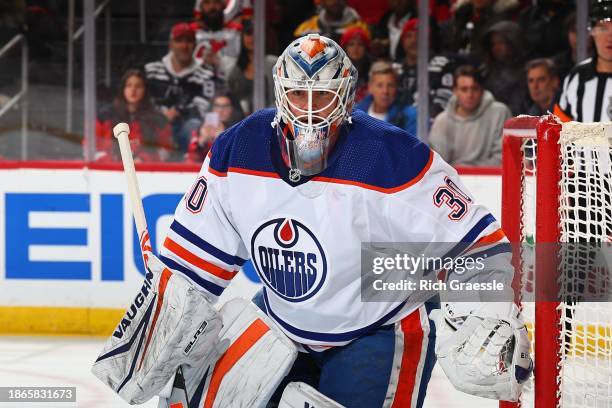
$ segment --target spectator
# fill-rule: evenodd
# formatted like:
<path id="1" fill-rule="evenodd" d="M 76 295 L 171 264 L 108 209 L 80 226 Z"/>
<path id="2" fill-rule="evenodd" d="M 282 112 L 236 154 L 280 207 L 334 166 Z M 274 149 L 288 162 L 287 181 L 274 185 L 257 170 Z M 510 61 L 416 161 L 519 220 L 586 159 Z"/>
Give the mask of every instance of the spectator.
<path id="1" fill-rule="evenodd" d="M 373 54 L 375 58 L 390 58 L 392 61 L 401 59 L 403 55 L 400 38 L 402 33 L 402 28 L 409 19 L 417 17 L 418 13 L 415 4 L 415 0 L 388 0 L 389 10 L 372 29 L 372 34 L 373 40 L 372 42 Z"/>
<path id="2" fill-rule="evenodd" d="M 520 42 L 520 30 L 516 22 L 504 21 L 495 24 L 488 29 L 483 37 L 483 47 L 485 51 L 484 63 L 480 67 L 484 82 L 484 87 L 492 93 L 495 99 L 503 103 L 516 115 L 522 113 L 527 92 L 525 88 L 524 75 L 524 65 Z"/>
<path id="3" fill-rule="evenodd" d="M 360 27 L 352 27 L 344 32 L 340 40 L 340 46 L 345 50 L 347 55 L 351 60 L 358 72 L 358 76 L 357 85 L 355 93 L 355 103 L 359 102 L 367 95 L 368 81 L 368 74 L 371 64 L 370 58 L 368 52 L 370 45 L 370 38 L 368 32 Z"/>
<path id="4" fill-rule="evenodd" d="M 227 129 L 244 118 L 244 114 L 238 101 L 230 92 L 218 92 L 215 96 L 213 101 L 212 112 L 216 112 L 222 125 Z"/>
<path id="5" fill-rule="evenodd" d="M 353 26 L 358 26 L 369 32 L 369 27 L 361 18 L 357 12 L 353 8 L 346 6 L 346 0 L 321 0 L 321 8 L 319 13 L 300 24 L 294 32 L 295 37 L 299 37 L 311 33 L 317 33 L 329 37 L 338 43 L 345 30 Z"/>
<path id="6" fill-rule="evenodd" d="M 181 153 L 186 151 L 192 132 L 199 128 L 204 114 L 210 107 L 210 101 L 215 93 L 216 79 L 212 70 L 206 66 L 199 65 L 192 56 L 195 45 L 195 33 L 192 27 L 186 23 L 178 23 L 172 28 L 168 54 L 159 61 L 148 63 L 145 67 L 147 79 L 154 102 L 171 124 L 172 128 L 174 141 Z"/>
<path id="7" fill-rule="evenodd" d="M 193 25 L 196 32 L 196 41 L 195 56 L 197 61 L 203 64 L 213 67 L 215 74 L 222 80 L 227 81 L 228 76 L 240 53 L 241 43 L 240 37 L 241 27 L 240 23 L 233 21 L 225 21 L 224 11 L 225 5 L 225 0 L 199 0 L 196 4 L 196 20 Z"/>
<path id="8" fill-rule="evenodd" d="M 574 12 L 568 15 L 565 21 L 565 28 L 567 35 L 567 39 L 569 46 L 561 52 L 556 54 L 553 58 L 558 76 L 562 81 L 577 63 L 577 51 L 576 16 Z M 588 52 L 591 53 L 592 45 L 593 45 L 592 40 L 587 42 Z"/>
<path id="9" fill-rule="evenodd" d="M 497 22 L 510 19 L 517 9 L 519 5 L 517 0 L 458 0 L 455 4 L 455 11 L 453 19 L 447 24 L 445 32 L 442 36 L 449 42 L 444 49 L 453 53 L 457 52 L 471 57 L 474 61 L 478 61 L 482 53 L 481 47 L 482 43 L 482 36 L 489 27 Z"/>
<path id="10" fill-rule="evenodd" d="M 228 87 L 232 94 L 239 100 L 242 111 L 248 114 L 253 113 L 253 89 L 254 67 L 254 55 L 253 57 L 254 45 L 253 28 L 250 21 L 245 21 L 242 36 L 242 45 L 239 57 L 237 63 L 232 69 L 228 79 Z M 272 70 L 277 58 L 274 56 L 267 56 L 265 60 L 266 85 L 265 89 L 266 93 L 266 106 L 270 106 L 273 104 L 272 99 L 274 95 L 273 86 L 273 81 L 271 77 Z"/>
<path id="11" fill-rule="evenodd" d="M 476 68 L 465 65 L 457 68 L 454 77 L 454 95 L 450 100 L 446 109 L 435 118 L 429 137 L 430 146 L 439 153 L 443 159 L 453 165 L 474 166 L 497 166 L 501 165 L 502 147 L 502 131 L 505 120 L 511 117 L 509 109 L 503 104 L 495 100 L 489 91 L 484 90 L 482 79 Z"/>
<path id="12" fill-rule="evenodd" d="M 206 114 L 206 118 L 204 123 L 196 134 L 192 138 L 186 155 L 186 159 L 191 162 L 202 163 L 213 143 L 220 133 L 242 119 L 243 117 L 239 104 L 231 94 L 227 92 L 221 92 L 216 95 L 213 100 L 213 107 L 211 112 Z"/>
<path id="13" fill-rule="evenodd" d="M 453 75 L 456 68 L 464 63 L 461 56 L 450 57 L 443 55 L 438 55 L 431 58 L 428 67 L 430 90 L 430 102 L 429 113 L 432 120 L 440 113 L 445 110 L 448 103 L 453 94 Z"/>
<path id="14" fill-rule="evenodd" d="M 165 117 L 156 110 L 149 96 L 143 72 L 135 69 L 130 69 L 123 75 L 118 93 L 112 104 L 111 108 L 100 114 L 96 122 L 97 145 L 96 160 L 101 161 L 113 161 L 120 160 L 119 149 L 112 132 L 112 127 L 119 122 L 125 122 L 129 124 L 130 130 L 130 140 L 133 154 L 136 162 L 162 161 L 167 159 L 171 144 L 171 130 L 168 122 Z"/>
<path id="15" fill-rule="evenodd" d="M 417 87 L 417 74 L 418 52 L 418 37 L 417 33 L 418 25 L 418 19 L 414 18 L 407 21 L 404 25 L 400 40 L 405 55 L 398 70 L 399 75 L 398 88 L 398 100 L 405 105 L 413 105 L 416 99 Z"/>
<path id="16" fill-rule="evenodd" d="M 522 41 L 524 53 L 528 59 L 551 57 L 556 54 L 561 52 L 568 48 L 567 35 L 566 27 L 564 21 L 575 7 L 572 0 L 537 0 L 535 3 L 521 12 L 518 21 L 522 34 Z"/>
<path id="17" fill-rule="evenodd" d="M 412 105 L 416 103 L 417 99 L 417 73 L 418 51 L 417 35 L 418 19 L 409 19 L 403 27 L 401 40 L 405 55 L 404 59 L 399 69 L 399 82 L 398 99 L 401 104 L 406 105 Z M 457 62 L 453 59 L 442 55 L 434 55 L 430 60 L 428 71 L 430 96 L 429 103 L 429 112 L 432 119 L 445 108 L 448 101 L 452 95 L 452 78 L 454 70 L 457 66 Z"/>
<path id="18" fill-rule="evenodd" d="M 559 89 L 559 79 L 556 73 L 553 61 L 549 59 L 535 59 L 528 62 L 526 66 L 527 78 L 527 83 L 530 97 L 532 102 L 531 106 L 527 110 L 526 114 L 536 116 L 542 116 L 553 110 L 553 106 Z"/>
<path id="19" fill-rule="evenodd" d="M 416 126 L 417 118 L 416 108 L 412 106 L 405 106 L 401 105 L 396 101 L 398 81 L 397 74 L 391 63 L 384 61 L 378 61 L 373 64 L 369 72 L 369 93 L 355 108 L 366 112 L 371 116 L 386 121 L 415 135 L 417 130 Z"/>
<path id="20" fill-rule="evenodd" d="M 598 0 L 593 3 L 589 19 L 590 32 L 594 41 L 596 54 L 593 58 L 586 59 L 571 70 L 564 80 L 563 88 L 559 103 L 555 106 L 554 113 L 564 121 L 573 120 L 581 122 L 596 122 L 612 120 L 612 84 L 610 79 L 612 72 L 612 0 Z"/>

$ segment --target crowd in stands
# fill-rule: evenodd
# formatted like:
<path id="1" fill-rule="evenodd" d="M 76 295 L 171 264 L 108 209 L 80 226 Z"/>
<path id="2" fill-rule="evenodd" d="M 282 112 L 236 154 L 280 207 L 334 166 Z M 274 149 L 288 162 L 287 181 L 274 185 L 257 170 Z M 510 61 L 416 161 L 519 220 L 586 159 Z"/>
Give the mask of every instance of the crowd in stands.
<path id="1" fill-rule="evenodd" d="M 560 97 L 564 82 L 570 81 L 576 61 L 576 26 L 574 0 L 430 0 L 429 61 L 429 144 L 453 165 L 480 166 L 499 166 L 501 162 L 501 139 L 504 120 L 519 114 L 541 115 L 553 110 Z M 98 160 L 117 160 L 117 154 L 110 140 L 110 123 L 121 119 L 132 125 L 136 160 L 161 160 L 202 162 L 216 136 L 253 111 L 254 43 L 252 14 L 246 13 L 227 20 L 223 0 L 199 0 L 195 19 L 174 25 L 169 35 L 168 53 L 138 69 L 132 69 L 125 73 L 114 102 L 98 116 Z M 386 11 L 377 22 L 368 22 L 360 16 L 356 1 L 354 9 L 344 0 L 316 0 L 309 6 L 316 11 L 294 27 L 293 39 L 309 33 L 319 33 L 335 39 L 346 51 L 359 73 L 354 107 L 416 134 L 419 99 L 417 88 L 418 37 L 417 0 L 387 0 Z M 272 69 L 277 56 L 267 55 L 265 61 L 265 100 L 268 107 L 274 104 Z M 278 51 L 283 50 L 286 35 L 277 30 Z M 569 114 L 574 107 L 567 103 L 556 111 Z M 296 8 L 309 9 L 303 2 L 296 2 Z M 285 10 L 283 1 L 277 0 L 279 10 Z M 591 32 L 591 42 L 597 44 L 597 37 Z M 598 72 L 595 65 L 589 72 Z M 601 34 L 610 32 L 600 28 Z"/>

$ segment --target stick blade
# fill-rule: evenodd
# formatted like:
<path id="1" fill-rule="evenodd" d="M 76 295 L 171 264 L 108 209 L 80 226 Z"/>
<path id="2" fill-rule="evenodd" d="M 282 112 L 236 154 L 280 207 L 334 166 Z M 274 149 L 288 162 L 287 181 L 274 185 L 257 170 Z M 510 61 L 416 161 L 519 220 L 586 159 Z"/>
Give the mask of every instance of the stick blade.
<path id="1" fill-rule="evenodd" d="M 124 122 L 121 122 L 114 126 L 113 131 L 115 137 L 118 138 L 124 132 L 129 136 L 130 129 L 128 124 Z"/>

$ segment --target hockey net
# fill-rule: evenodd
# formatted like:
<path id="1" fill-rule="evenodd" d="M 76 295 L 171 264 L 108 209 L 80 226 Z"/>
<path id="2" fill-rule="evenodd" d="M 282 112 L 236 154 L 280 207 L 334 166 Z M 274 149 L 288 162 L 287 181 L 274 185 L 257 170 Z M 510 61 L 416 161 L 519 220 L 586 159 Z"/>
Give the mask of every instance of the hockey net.
<path id="1" fill-rule="evenodd" d="M 507 121 L 504 130 L 502 224 L 508 238 L 514 243 L 513 260 L 516 270 L 514 285 L 529 327 L 535 361 L 535 377 L 524 389 L 519 406 L 554 407 L 612 407 L 612 303 L 609 303 L 612 284 L 609 270 L 612 260 L 601 262 L 601 254 L 609 254 L 612 235 L 612 123 L 587 124 L 573 123 L 560 124 L 552 115 L 540 118 L 521 116 Z M 519 405 L 502 403 L 503 407 Z"/>

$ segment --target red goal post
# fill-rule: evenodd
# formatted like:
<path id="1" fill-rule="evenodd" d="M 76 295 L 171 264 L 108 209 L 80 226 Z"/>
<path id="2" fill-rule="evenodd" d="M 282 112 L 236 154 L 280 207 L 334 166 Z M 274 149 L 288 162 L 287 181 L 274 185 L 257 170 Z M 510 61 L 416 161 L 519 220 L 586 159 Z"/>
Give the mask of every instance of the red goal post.
<path id="1" fill-rule="evenodd" d="M 612 316 L 610 303 L 559 302 L 560 285 L 564 283 L 560 263 L 560 242 L 610 242 L 612 219 L 612 171 L 610 167 L 612 124 L 561 124 L 553 115 L 540 117 L 520 116 L 507 121 L 504 128 L 502 186 L 502 226 L 509 240 L 520 245 L 513 245 L 513 262 L 517 272 L 513 284 L 518 301 L 529 300 L 521 303 L 529 326 L 535 360 L 535 377 L 533 382 L 526 385 L 520 405 L 540 408 L 585 406 L 612 407 Z M 596 283 L 609 292 L 610 278 L 608 273 L 595 276 Z M 500 407 L 514 407 L 520 404 L 501 402 Z M 578 273 L 569 272 L 575 288 Z M 590 280 L 592 273 L 588 270 L 585 274 Z"/>

